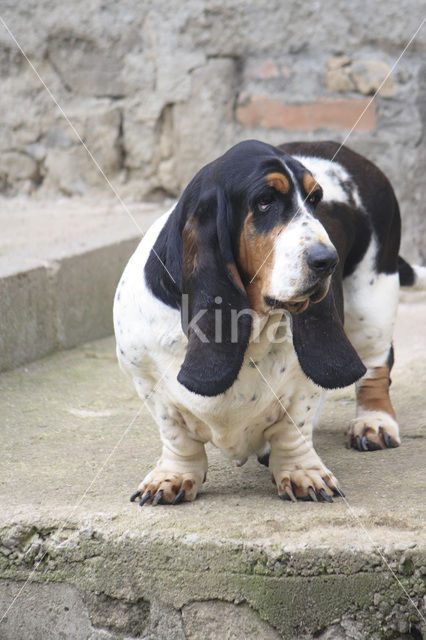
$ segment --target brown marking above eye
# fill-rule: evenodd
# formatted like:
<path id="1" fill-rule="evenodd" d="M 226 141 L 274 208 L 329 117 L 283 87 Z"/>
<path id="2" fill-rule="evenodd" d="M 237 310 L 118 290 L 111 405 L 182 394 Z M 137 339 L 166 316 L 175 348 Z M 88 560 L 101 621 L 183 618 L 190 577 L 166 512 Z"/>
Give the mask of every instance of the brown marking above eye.
<path id="1" fill-rule="evenodd" d="M 274 188 L 278 191 L 285 195 L 288 193 L 290 187 L 289 182 L 287 177 L 281 173 L 277 172 L 267 174 L 266 179 L 267 185 Z"/>
<path id="2" fill-rule="evenodd" d="M 305 173 L 303 177 L 303 186 L 305 191 L 307 195 L 312 195 L 312 194 L 320 189 L 320 186 L 313 177 L 310 173 Z"/>

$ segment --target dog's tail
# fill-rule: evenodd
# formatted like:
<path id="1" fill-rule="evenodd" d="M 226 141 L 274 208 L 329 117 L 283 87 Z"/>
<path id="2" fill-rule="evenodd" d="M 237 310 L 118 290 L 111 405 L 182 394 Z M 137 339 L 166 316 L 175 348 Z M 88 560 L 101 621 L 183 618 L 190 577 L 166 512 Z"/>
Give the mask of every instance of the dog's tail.
<path id="1" fill-rule="evenodd" d="M 414 290 L 420 290 L 418 291 L 426 290 L 426 266 L 414 265 L 412 266 L 399 256 L 398 259 L 398 269 L 400 286 L 405 287 L 409 287 Z"/>

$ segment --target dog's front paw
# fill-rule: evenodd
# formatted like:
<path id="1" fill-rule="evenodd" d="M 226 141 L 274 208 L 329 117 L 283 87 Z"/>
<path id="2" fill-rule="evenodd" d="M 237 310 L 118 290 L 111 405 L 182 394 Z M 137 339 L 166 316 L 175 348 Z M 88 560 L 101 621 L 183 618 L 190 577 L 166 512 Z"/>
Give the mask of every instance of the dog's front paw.
<path id="1" fill-rule="evenodd" d="M 295 502 L 298 500 L 305 500 L 333 502 L 332 496 L 344 496 L 334 475 L 324 467 L 322 468 L 297 468 L 293 470 L 280 470 L 273 478 L 278 490 L 278 494 L 281 499 L 291 500 Z"/>
<path id="2" fill-rule="evenodd" d="M 352 420 L 348 431 L 348 446 L 356 449 L 360 451 L 371 451 L 398 447 L 401 443 L 399 435 L 398 423 L 389 414 L 379 411 L 367 411 L 356 418 Z"/>
<path id="3" fill-rule="evenodd" d="M 185 501 L 193 501 L 196 497 L 203 480 L 198 473 L 183 473 L 181 474 L 160 469 L 155 469 L 150 472 L 139 486 L 137 491 L 129 498 L 132 502 L 138 499 L 140 507 L 150 502 L 153 506 L 160 505 L 175 505 Z"/>

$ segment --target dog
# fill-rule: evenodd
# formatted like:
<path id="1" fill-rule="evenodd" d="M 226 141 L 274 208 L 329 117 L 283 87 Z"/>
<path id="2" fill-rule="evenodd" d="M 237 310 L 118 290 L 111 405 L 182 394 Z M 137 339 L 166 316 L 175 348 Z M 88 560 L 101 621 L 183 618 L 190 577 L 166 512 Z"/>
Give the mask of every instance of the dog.
<path id="1" fill-rule="evenodd" d="M 334 142 L 294 142 L 276 147 L 253 140 L 241 142 L 199 171 L 186 188 L 176 205 L 151 226 L 130 260 L 119 283 L 114 301 L 114 322 L 119 363 L 158 424 L 163 447 L 160 459 L 132 496 L 141 505 L 175 504 L 194 500 L 207 476 L 207 459 L 204 445 L 209 441 L 240 466 L 253 454 L 269 468 L 281 499 L 333 502 L 333 496 L 343 495 L 337 479 L 317 455 L 312 442 L 313 427 L 318 420 L 324 390 L 356 384 L 356 415 L 349 427 L 349 445 L 362 452 L 397 447 L 400 443 L 399 428 L 389 396 L 390 373 L 394 359 L 392 339 L 400 285 L 424 287 L 426 267 L 412 267 L 398 256 L 401 224 L 398 203 L 391 185 L 382 172 L 366 158 Z"/>

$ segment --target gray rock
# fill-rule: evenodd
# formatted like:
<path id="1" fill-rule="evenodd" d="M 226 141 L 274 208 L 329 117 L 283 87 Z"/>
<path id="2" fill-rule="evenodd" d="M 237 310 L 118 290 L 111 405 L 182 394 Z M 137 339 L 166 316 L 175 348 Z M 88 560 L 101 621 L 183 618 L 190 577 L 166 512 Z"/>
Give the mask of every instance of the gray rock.
<path id="1" fill-rule="evenodd" d="M 178 182 L 184 186 L 202 166 L 224 152 L 235 140 L 233 117 L 234 99 L 236 87 L 237 67 L 233 59 L 210 59 L 205 66 L 193 72 L 191 76 L 192 83 L 190 96 L 188 103 L 175 105 L 173 111 L 173 138 L 177 169 Z"/>
<path id="2" fill-rule="evenodd" d="M 7 187 L 17 183 L 30 182 L 36 179 L 37 175 L 37 163 L 29 154 L 22 152 L 11 151 L 0 154 L 0 184 L 4 184 L 4 190 L 7 191 Z"/>
<path id="3" fill-rule="evenodd" d="M 282 636 L 268 624 L 260 619 L 259 615 L 247 605 L 243 604 L 239 605 L 218 601 L 206 601 L 208 602 L 193 603 L 184 607 L 182 611 L 183 624 L 187 640 L 260 640 L 281 640 Z"/>
<path id="4" fill-rule="evenodd" d="M 2 614 L 7 611 L 6 617 L 1 624 L 1 634 L 2 640 L 47 640 L 69 640 L 84 639 L 101 640 L 102 636 L 90 635 L 94 632 L 86 608 L 78 591 L 73 586 L 62 584 L 57 585 L 29 584 L 24 585 L 18 582 L 2 581 L 0 592 L 0 607 Z M 17 599 L 14 607 L 13 597 Z M 105 640 L 112 636 L 106 635 Z"/>
<path id="5" fill-rule="evenodd" d="M 381 96 L 390 97 L 394 95 L 396 91 L 396 86 L 391 74 L 391 70 L 388 64 L 382 60 L 366 59 L 361 59 L 356 61 L 351 66 L 350 74 L 355 84 L 357 90 L 361 93 L 367 95 L 374 95 L 377 90 Z"/>
<path id="6" fill-rule="evenodd" d="M 124 93 L 124 87 L 121 77 L 122 62 L 115 47 L 105 47 L 102 51 L 93 40 L 82 37 L 81 34 L 65 31 L 49 36 L 47 54 L 62 82 L 70 92 L 85 96 L 105 97 L 104 96 L 118 97 Z"/>

